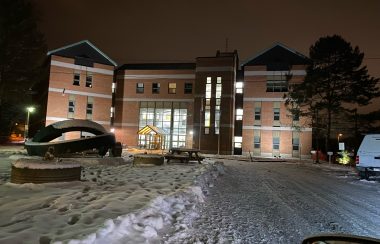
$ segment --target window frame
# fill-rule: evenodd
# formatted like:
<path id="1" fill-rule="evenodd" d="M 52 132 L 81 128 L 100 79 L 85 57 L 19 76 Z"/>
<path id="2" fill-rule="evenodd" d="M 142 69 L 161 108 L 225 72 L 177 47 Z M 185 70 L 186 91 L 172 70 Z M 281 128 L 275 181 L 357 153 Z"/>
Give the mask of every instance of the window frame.
<path id="1" fill-rule="evenodd" d="M 177 83 L 173 82 L 169 82 L 168 85 L 168 94 L 176 94 Z M 171 87 L 171 85 L 174 85 L 174 87 Z"/>
<path id="2" fill-rule="evenodd" d="M 139 94 L 143 94 L 144 92 L 144 83 L 140 82 L 137 82 L 136 85 L 136 93 Z"/>
<path id="3" fill-rule="evenodd" d="M 152 83 L 152 94 L 160 94 L 160 83 L 156 82 L 158 83 L 154 82 L 156 83 Z"/>

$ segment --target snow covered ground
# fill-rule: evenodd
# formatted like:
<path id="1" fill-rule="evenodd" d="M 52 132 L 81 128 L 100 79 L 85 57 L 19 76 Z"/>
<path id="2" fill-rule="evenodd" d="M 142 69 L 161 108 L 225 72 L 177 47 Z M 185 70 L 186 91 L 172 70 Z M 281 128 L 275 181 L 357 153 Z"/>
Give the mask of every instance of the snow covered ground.
<path id="1" fill-rule="evenodd" d="M 165 239 L 166 243 L 285 243 L 292 244 L 299 243 L 308 236 L 323 233 L 345 233 L 380 238 L 380 180 L 376 179 L 369 181 L 359 180 L 352 168 L 344 166 L 295 161 L 289 162 L 246 162 L 234 160 L 224 160 L 226 174 L 216 180 L 214 185 L 205 196 L 205 201 L 201 205 L 198 216 L 185 231 L 175 233 Z"/>
<path id="2" fill-rule="evenodd" d="M 161 243 L 165 235 L 172 235 L 187 228 L 187 223 L 197 216 L 197 205 L 203 201 L 205 191 L 222 170 L 222 166 L 207 158 L 202 165 L 194 164 L 173 164 L 161 166 L 153 166 L 135 167 L 128 163 L 128 156 L 125 164 L 120 162 L 115 165 L 99 164 L 94 160 L 73 160 L 84 164 L 81 182 L 52 183 L 44 184 L 13 184 L 9 182 L 11 160 L 20 158 L 11 151 L 0 154 L 0 243 L 48 243 L 52 242 L 61 243 Z"/>

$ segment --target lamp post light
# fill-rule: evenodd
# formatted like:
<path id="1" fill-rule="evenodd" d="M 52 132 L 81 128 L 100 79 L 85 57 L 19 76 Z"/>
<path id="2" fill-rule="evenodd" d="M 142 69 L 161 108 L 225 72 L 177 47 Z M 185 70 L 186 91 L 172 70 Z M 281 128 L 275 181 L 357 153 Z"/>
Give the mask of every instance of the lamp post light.
<path id="1" fill-rule="evenodd" d="M 35 110 L 36 109 L 32 106 L 30 106 L 26 108 L 27 112 L 27 116 L 25 125 L 24 140 L 26 141 L 28 137 L 29 129 L 29 123 L 30 113 L 33 113 Z"/>
<path id="2" fill-rule="evenodd" d="M 337 139 L 338 139 L 338 145 L 340 141 L 340 137 L 341 137 L 344 135 L 340 133 L 339 132 Z"/>

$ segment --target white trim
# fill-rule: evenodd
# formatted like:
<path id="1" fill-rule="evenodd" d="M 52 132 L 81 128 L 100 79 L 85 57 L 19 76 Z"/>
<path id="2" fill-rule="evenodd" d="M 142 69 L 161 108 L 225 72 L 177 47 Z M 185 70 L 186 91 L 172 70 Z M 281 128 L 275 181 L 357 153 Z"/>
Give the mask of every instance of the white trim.
<path id="1" fill-rule="evenodd" d="M 69 118 L 57 117 L 53 117 L 47 116 L 46 119 L 48 121 L 61 121 L 70 120 Z M 110 121 L 92 121 L 95 122 L 99 124 L 106 125 L 110 125 Z"/>
<path id="2" fill-rule="evenodd" d="M 160 101 L 158 102 L 165 101 L 182 102 L 194 102 L 194 100 L 192 99 L 169 99 L 171 98 L 165 99 L 147 98 L 117 98 L 116 101 L 130 102 L 147 101 Z"/>
<path id="3" fill-rule="evenodd" d="M 98 68 L 89 67 L 78 65 L 72 64 L 54 60 L 52 60 L 51 63 L 52 66 L 56 66 L 61 67 L 68 68 L 76 70 L 83 70 L 95 73 L 98 73 L 108 75 L 113 75 L 115 71 L 111 70 L 104 69 Z"/>
<path id="4" fill-rule="evenodd" d="M 159 74 L 155 75 L 118 75 L 117 78 L 120 79 L 195 79 L 195 74 L 164 74 L 158 75 Z"/>
<path id="5" fill-rule="evenodd" d="M 55 55 L 53 54 L 59 51 L 70 48 L 74 46 L 79 45 L 83 43 L 87 43 L 89 45 L 93 48 L 105 58 L 115 66 L 117 66 L 117 63 L 115 62 L 99 49 L 89 41 L 87 40 L 84 40 L 77 42 L 60 48 L 52 50 L 47 53 L 48 57 L 50 55 Z"/>
<path id="6" fill-rule="evenodd" d="M 286 126 L 281 127 L 263 126 L 243 126 L 243 130 L 255 130 L 272 131 L 295 131 L 297 130 L 292 127 Z M 306 128 L 301 128 L 301 131 L 310 132 L 312 131 L 312 128 L 308 128 L 308 127 Z"/>
<path id="7" fill-rule="evenodd" d="M 114 126 L 123 127 L 137 127 L 140 126 L 136 123 L 114 123 Z"/>
<path id="8" fill-rule="evenodd" d="M 49 87 L 49 92 L 54 92 L 68 94 L 81 95 L 86 96 L 97 97 L 109 99 L 112 99 L 112 95 L 108 95 L 96 93 L 84 92 L 72 90 L 57 88 L 55 88 Z"/>
<path id="9" fill-rule="evenodd" d="M 302 76 L 306 75 L 306 71 L 304 70 L 291 70 L 289 71 L 246 71 L 244 72 L 244 76 L 259 76 L 276 75 L 286 75 L 290 74 L 296 76 Z"/>
<path id="10" fill-rule="evenodd" d="M 226 66 L 222 66 L 220 67 L 198 67 L 196 68 L 196 72 L 219 72 L 217 71 L 222 72 L 233 72 L 235 70 L 234 67 Z"/>
<path id="11" fill-rule="evenodd" d="M 252 97 L 244 97 L 243 100 L 243 102 L 259 102 L 257 101 L 266 102 L 283 102 L 287 100 L 283 98 L 268 98 Z"/>

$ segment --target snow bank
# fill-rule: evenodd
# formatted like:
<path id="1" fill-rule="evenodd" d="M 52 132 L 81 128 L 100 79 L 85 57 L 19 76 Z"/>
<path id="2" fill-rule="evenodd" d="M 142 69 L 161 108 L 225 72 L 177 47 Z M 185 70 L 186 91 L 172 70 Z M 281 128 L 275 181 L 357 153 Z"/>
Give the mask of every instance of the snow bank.
<path id="1" fill-rule="evenodd" d="M 90 243 L 138 243 L 146 241 L 162 240 L 165 233 L 174 233 L 191 225 L 191 221 L 196 215 L 197 204 L 203 201 L 203 196 L 207 194 L 207 188 L 211 185 L 214 178 L 219 174 L 218 165 L 206 159 L 204 164 L 175 164 L 163 166 L 141 167 L 133 167 L 129 164 L 119 165 L 86 165 L 83 170 L 81 182 L 49 183 L 40 185 L 32 184 L 25 184 L 19 185 L 0 180 L 0 243 Z M 130 161 L 133 157 L 126 154 L 125 161 Z M 0 171 L 0 179 L 5 176 Z M 80 157 L 75 162 L 80 163 Z"/>

